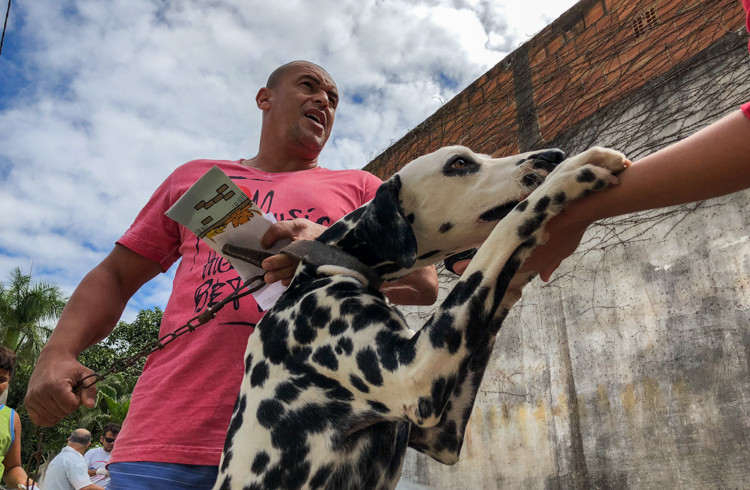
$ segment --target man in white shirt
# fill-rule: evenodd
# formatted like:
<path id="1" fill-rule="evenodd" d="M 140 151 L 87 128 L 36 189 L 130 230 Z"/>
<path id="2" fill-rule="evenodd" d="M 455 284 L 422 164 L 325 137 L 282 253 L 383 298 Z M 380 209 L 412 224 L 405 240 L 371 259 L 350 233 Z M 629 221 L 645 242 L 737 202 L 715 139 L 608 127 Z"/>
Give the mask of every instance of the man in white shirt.
<path id="1" fill-rule="evenodd" d="M 92 483 L 106 488 L 110 480 L 110 476 L 106 466 L 109 462 L 116 438 L 121 428 L 118 424 L 110 423 L 103 427 L 100 439 L 102 446 L 91 449 L 86 452 L 84 456 L 88 470 Z"/>
<path id="2" fill-rule="evenodd" d="M 68 444 L 49 464 L 41 487 L 47 490 L 104 490 L 103 487 L 93 484 L 88 474 L 85 460 L 83 456 L 91 441 L 91 433 L 85 429 L 76 429 L 68 439 Z"/>

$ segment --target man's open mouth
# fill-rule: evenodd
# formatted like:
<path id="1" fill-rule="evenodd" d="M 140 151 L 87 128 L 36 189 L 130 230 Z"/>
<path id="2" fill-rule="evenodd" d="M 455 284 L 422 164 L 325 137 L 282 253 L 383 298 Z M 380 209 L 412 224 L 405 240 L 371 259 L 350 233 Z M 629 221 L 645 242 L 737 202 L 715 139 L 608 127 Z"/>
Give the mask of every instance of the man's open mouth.
<path id="1" fill-rule="evenodd" d="M 308 111 L 303 115 L 307 118 L 312 120 L 318 124 L 319 125 L 325 127 L 325 115 L 321 113 L 318 111 Z"/>

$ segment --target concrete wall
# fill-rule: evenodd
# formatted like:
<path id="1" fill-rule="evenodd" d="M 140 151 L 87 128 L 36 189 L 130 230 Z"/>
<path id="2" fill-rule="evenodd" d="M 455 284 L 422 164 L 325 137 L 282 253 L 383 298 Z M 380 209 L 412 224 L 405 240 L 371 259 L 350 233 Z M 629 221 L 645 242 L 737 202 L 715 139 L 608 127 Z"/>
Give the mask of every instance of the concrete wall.
<path id="1" fill-rule="evenodd" d="M 410 450 L 404 470 L 404 479 L 438 489 L 555 488 L 750 488 L 750 192 L 741 193 L 690 205 L 620 217 L 592 226 L 578 252 L 564 263 L 551 283 L 532 282 L 504 324 L 472 415 L 459 464 L 449 468 Z M 656 76 L 643 77 L 642 83 L 582 117 L 563 112 L 569 123 L 552 131 L 544 130 L 552 124 L 536 104 L 539 89 L 515 87 L 513 101 L 497 107 L 527 106 L 526 119 L 539 123 L 504 147 L 558 146 L 573 154 L 596 143 L 621 149 L 635 159 L 690 134 L 750 99 L 750 58 L 747 51 L 747 35 L 741 30 L 727 30 L 707 43 L 685 34 L 702 47 L 672 65 L 661 65 Z M 431 144 L 444 144 L 435 126 L 429 132 L 424 126 L 385 153 L 382 161 L 420 149 L 415 142 L 422 133 Z M 713 14 L 728 12 L 728 2 L 629 2 L 658 5 L 662 20 L 669 8 L 696 9 L 700 3 Z M 582 2 L 572 10 L 581 19 L 604 2 Z M 429 309 L 414 309 L 407 315 L 417 329 L 429 314 Z M 468 134 L 472 134 L 471 112 L 453 111 Z M 699 33 L 716 32 L 715 26 L 689 24 Z M 536 45 L 534 40 L 521 51 L 531 53 Z M 519 105 L 519 92 L 532 98 Z M 450 116 L 437 114 L 444 122 Z M 577 24 L 568 18 L 566 26 Z"/>

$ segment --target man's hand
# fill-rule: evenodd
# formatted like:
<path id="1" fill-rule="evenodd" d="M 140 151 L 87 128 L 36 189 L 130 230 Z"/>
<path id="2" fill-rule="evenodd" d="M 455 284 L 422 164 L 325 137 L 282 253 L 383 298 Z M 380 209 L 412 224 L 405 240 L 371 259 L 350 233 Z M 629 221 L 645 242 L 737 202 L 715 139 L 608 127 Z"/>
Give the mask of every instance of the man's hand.
<path id="1" fill-rule="evenodd" d="M 293 220 L 283 221 L 272 224 L 261 239 L 261 245 L 266 249 L 270 248 L 277 242 L 284 239 L 297 240 L 313 240 L 326 230 L 326 227 L 303 218 L 298 218 Z M 293 277 L 297 267 L 298 261 L 284 254 L 278 254 L 264 260 L 262 264 L 263 268 L 266 272 L 264 279 L 268 285 L 280 280 L 284 286 L 288 285 Z"/>
<path id="2" fill-rule="evenodd" d="M 74 357 L 55 353 L 43 350 L 39 357 L 29 383 L 25 400 L 25 405 L 31 419 L 36 425 L 48 427 L 56 424 L 66 416 L 74 411 L 82 404 L 90 409 L 95 405 L 97 388 L 93 386 L 74 394 L 72 389 L 86 376 L 94 372 L 79 363 Z"/>

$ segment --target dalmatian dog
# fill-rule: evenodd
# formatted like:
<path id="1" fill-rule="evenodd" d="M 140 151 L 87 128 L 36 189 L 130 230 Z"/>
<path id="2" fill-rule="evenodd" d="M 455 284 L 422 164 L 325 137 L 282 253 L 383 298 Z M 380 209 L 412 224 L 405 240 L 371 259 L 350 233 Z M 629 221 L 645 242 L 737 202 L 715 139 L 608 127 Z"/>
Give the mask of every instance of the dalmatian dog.
<path id="1" fill-rule="evenodd" d="M 560 150 L 544 150 L 496 159 L 453 145 L 414 160 L 381 186 L 373 200 L 330 226 L 314 243 L 313 249 L 296 252 L 302 260 L 288 289 L 262 319 L 247 345 L 244 377 L 229 427 L 215 489 L 394 489 L 409 446 L 447 465 L 457 462 L 474 400 L 501 324 L 532 274 L 516 274 L 525 259 L 544 238 L 543 225 L 571 200 L 618 182 L 615 176 L 629 163 L 621 153 L 596 147 L 566 160 Z M 392 280 L 476 246 L 477 254 L 432 318 L 417 332 L 410 330 L 401 314 L 377 291 L 381 280 Z"/>

